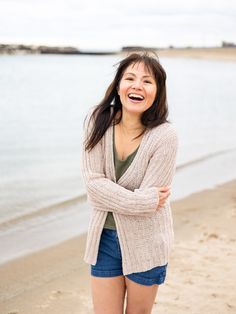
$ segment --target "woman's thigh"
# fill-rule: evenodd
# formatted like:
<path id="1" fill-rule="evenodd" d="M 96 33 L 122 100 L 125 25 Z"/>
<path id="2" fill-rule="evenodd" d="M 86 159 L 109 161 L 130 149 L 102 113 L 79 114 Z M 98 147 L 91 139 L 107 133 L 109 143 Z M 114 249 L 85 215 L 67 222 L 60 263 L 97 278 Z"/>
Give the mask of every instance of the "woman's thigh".
<path id="1" fill-rule="evenodd" d="M 137 283 L 125 277 L 126 287 L 127 291 L 127 295 L 126 314 L 150 314 L 156 297 L 159 285 L 155 284 L 150 286 L 145 286 Z"/>
<path id="2" fill-rule="evenodd" d="M 124 302 L 126 288 L 125 284 L 125 280 L 124 276 L 121 276 L 105 278 L 91 276 L 91 283 L 92 295 L 94 310 L 94 314 L 123 314 Z"/>

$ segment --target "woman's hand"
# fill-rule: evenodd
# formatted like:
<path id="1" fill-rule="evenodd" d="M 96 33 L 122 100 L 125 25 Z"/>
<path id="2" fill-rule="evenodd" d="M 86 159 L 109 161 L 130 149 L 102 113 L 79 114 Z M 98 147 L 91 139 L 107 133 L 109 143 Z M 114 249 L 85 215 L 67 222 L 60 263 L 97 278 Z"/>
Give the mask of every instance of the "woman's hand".
<path id="1" fill-rule="evenodd" d="M 165 186 L 157 188 L 157 192 L 159 197 L 159 201 L 157 209 L 159 209 L 163 207 L 164 207 L 164 205 L 166 201 L 166 200 L 170 194 L 170 187 L 168 186 Z"/>

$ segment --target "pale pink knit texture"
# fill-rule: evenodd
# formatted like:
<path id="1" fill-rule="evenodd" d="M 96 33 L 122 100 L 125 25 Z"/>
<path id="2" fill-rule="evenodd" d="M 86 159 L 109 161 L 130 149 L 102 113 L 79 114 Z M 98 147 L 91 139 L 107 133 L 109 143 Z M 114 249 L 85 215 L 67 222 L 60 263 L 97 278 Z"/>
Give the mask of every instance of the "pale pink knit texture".
<path id="1" fill-rule="evenodd" d="M 82 171 L 87 190 L 88 198 L 92 208 L 92 214 L 88 231 L 85 255 L 85 261 L 90 264 L 96 264 L 100 238 L 108 211 L 113 212 L 121 249 L 123 270 L 124 275 L 132 273 L 145 271 L 157 266 L 165 265 L 168 261 L 169 255 L 173 240 L 173 229 L 171 209 L 168 200 L 164 207 L 157 210 L 159 200 L 156 187 L 170 185 L 175 171 L 175 166 L 177 147 L 177 139 L 176 132 L 173 126 L 167 122 L 159 126 L 145 132 L 134 160 L 116 184 L 113 156 L 113 128 L 109 127 L 101 141 L 89 152 L 83 149 L 82 164 Z M 88 125 L 88 117 L 85 124 L 85 139 L 92 125 Z"/>

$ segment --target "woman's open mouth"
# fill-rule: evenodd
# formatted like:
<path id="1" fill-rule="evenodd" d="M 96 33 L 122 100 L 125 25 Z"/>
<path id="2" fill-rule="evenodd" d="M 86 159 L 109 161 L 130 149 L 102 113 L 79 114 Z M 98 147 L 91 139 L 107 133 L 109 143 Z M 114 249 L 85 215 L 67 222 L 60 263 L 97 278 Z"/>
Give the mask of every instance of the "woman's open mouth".
<path id="1" fill-rule="evenodd" d="M 133 93 L 129 93 L 131 94 L 128 94 L 129 99 L 132 99 L 130 100 L 140 102 L 144 100 L 144 96 L 137 94 Z"/>

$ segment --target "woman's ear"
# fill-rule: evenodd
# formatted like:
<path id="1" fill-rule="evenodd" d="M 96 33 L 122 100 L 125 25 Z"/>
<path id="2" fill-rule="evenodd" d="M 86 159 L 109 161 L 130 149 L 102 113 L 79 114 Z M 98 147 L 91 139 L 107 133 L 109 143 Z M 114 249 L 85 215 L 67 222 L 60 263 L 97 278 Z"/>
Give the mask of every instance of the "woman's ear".
<path id="1" fill-rule="evenodd" d="M 118 95 L 120 95 L 119 90 L 119 86 L 116 87 Z"/>

